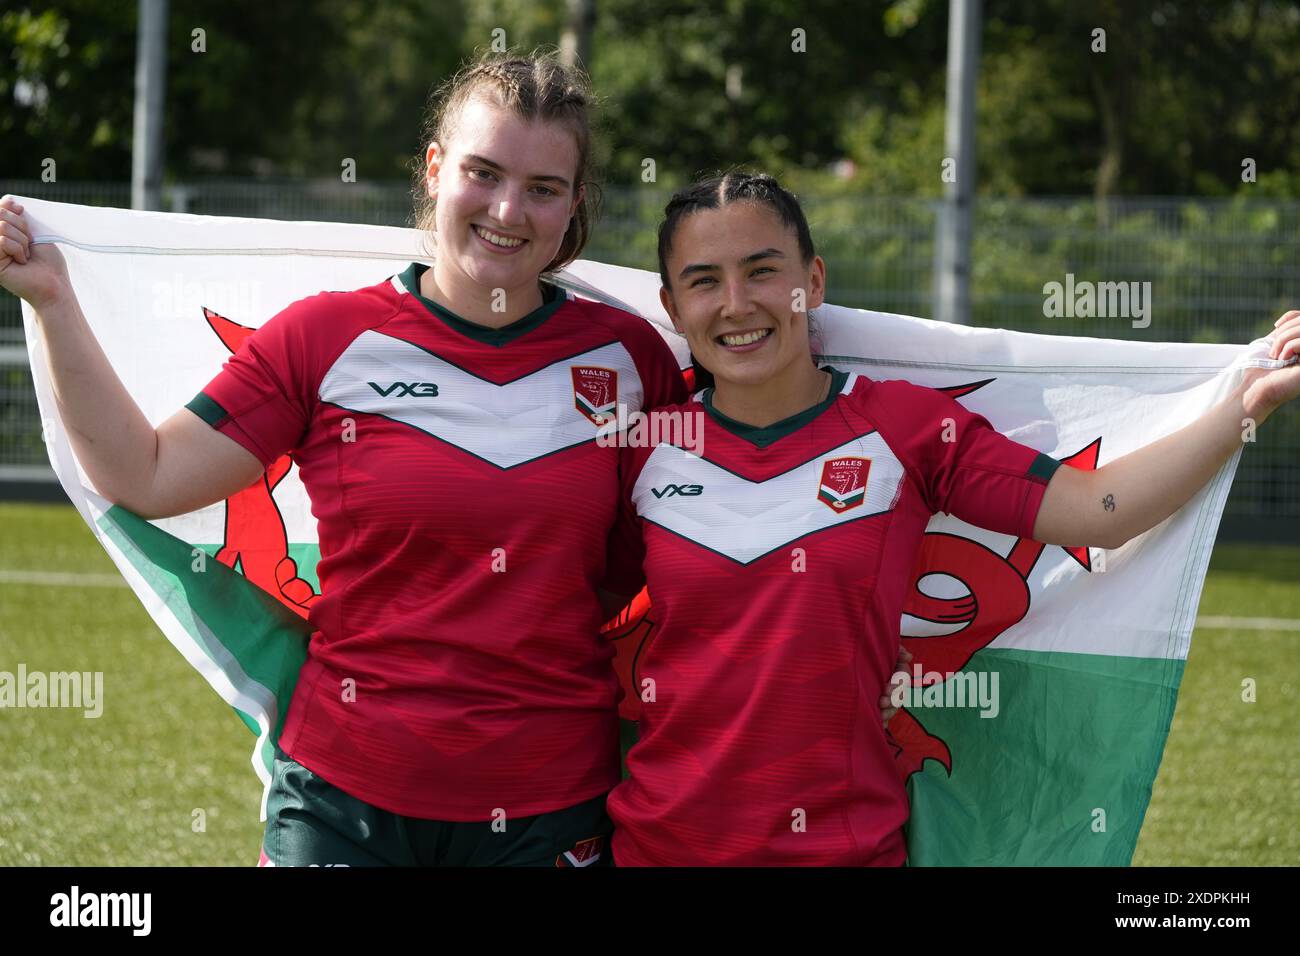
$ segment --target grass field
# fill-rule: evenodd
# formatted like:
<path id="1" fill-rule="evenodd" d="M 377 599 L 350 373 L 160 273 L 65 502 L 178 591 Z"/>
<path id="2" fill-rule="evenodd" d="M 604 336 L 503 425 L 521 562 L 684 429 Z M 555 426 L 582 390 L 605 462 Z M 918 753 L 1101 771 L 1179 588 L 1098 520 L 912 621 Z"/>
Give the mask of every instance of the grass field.
<path id="1" fill-rule="evenodd" d="M 252 740 L 246 729 L 162 636 L 130 591 L 113 583 L 118 573 L 72 509 L 64 506 L 0 504 L 0 671 L 84 671 L 104 671 L 105 708 L 98 720 L 70 710 L 0 709 L 0 865 L 250 865 L 256 861 L 262 831 L 258 819 L 260 787 L 248 763 Z M 1300 630 L 1214 629 L 1197 627 L 1169 740 L 1136 856 L 1136 865 L 1294 865 L 1300 861 L 1300 720 Z M 1216 549 L 1200 609 L 1201 617 L 1300 619 L 1300 548 L 1222 545 Z M 13 571 L 104 576 L 72 584 L 13 583 Z M 1241 681 L 1250 676 L 1259 685 L 1255 704 L 1241 701 Z"/>

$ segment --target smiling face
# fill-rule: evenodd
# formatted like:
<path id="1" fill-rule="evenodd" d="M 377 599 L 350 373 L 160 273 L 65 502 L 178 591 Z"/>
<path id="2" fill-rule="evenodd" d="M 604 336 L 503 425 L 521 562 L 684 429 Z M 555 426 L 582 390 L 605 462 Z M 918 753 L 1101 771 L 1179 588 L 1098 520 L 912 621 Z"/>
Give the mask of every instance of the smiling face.
<path id="1" fill-rule="evenodd" d="M 564 123 L 531 122 L 481 96 L 467 101 L 456 120 L 450 144 L 431 143 L 426 154 L 426 185 L 430 195 L 436 198 L 435 225 L 438 251 L 434 270 L 439 287 L 450 293 L 503 289 L 510 293 L 535 287 L 539 274 L 554 260 L 582 195 L 575 181 L 579 160 L 576 139 Z"/>
<path id="2" fill-rule="evenodd" d="M 716 209 L 700 209 L 684 217 L 676 227 L 666 265 L 671 288 L 661 290 L 661 299 L 677 330 L 685 335 L 698 363 L 713 373 L 717 382 L 753 386 L 790 380 L 792 373 L 803 374 L 812 361 L 806 312 L 823 304 L 825 267 L 819 256 L 806 265 L 801 261 L 795 229 L 785 226 L 774 210 L 759 202 L 737 201 Z"/>

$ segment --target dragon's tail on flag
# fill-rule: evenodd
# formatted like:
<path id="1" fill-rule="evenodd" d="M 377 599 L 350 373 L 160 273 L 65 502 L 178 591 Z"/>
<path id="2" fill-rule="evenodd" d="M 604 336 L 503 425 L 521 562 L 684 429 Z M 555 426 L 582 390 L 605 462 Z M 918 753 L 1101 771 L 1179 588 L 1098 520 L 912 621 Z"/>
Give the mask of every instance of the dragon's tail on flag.
<path id="1" fill-rule="evenodd" d="M 938 514 L 926 530 L 901 624 L 902 644 L 914 655 L 912 680 L 888 732 L 899 775 L 910 791 L 910 864 L 1127 864 L 1132 856 L 1170 726 L 1209 556 L 1238 455 L 1191 502 L 1162 524 L 1115 551 L 1056 547 L 984 531 Z M 154 424 L 189 402 L 254 329 L 293 301 L 324 289 L 357 289 L 382 280 L 424 256 L 422 234 L 406 229 L 325 223 L 297 223 L 145 213 L 22 200 L 36 241 L 59 243 L 87 320 L 129 392 Z M 280 458 L 256 483 L 221 503 L 171 519 L 146 521 L 96 495 L 77 462 L 58 414 L 33 316 L 24 304 L 28 348 L 51 461 L 66 493 L 167 637 L 257 736 L 252 765 L 266 785 L 276 741 L 311 634 L 307 616 L 319 592 L 316 524 L 291 457 Z M 1007 435 L 1080 469 L 1094 469 L 1191 422 L 1233 390 L 1245 365 L 1277 367 L 1261 341 L 1245 346 L 1130 342 L 957 327 L 904 316 L 827 306 L 818 310 L 821 356 L 840 369 L 944 389 Z M 660 309 L 656 274 L 581 261 L 557 277 L 572 293 L 618 305 L 654 323 L 685 366 L 689 352 Z M 645 595 L 608 628 L 626 690 L 624 717 L 635 718 L 640 661 L 655 635 L 654 612 Z"/>

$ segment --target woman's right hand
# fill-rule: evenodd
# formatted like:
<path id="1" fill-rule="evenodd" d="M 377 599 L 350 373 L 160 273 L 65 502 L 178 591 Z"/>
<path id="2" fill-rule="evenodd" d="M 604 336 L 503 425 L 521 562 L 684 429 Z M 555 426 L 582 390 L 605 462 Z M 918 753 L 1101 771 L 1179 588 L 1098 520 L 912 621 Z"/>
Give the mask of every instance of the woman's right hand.
<path id="1" fill-rule="evenodd" d="M 63 255 L 53 243 L 32 244 L 31 231 L 23 214 L 23 206 L 12 196 L 0 197 L 0 286 L 30 303 L 38 313 L 46 306 L 56 302 L 72 289 Z"/>
<path id="2" fill-rule="evenodd" d="M 28 301 L 41 317 L 47 364 L 67 435 L 84 471 L 101 495 L 147 519 L 186 513 L 225 499 L 253 483 L 264 471 L 259 459 L 231 438 L 214 429 L 188 409 L 179 410 L 155 429 L 129 394 L 101 348 L 76 301 L 62 253 L 51 243 L 33 244 L 21 204 L 12 196 L 0 197 L 0 286 Z"/>

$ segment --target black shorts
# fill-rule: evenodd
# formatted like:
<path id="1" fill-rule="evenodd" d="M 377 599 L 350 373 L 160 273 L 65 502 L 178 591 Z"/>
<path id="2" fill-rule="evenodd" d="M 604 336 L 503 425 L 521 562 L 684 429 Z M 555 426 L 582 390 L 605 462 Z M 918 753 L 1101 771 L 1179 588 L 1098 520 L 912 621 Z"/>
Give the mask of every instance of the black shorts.
<path id="1" fill-rule="evenodd" d="M 611 865 L 609 845 L 613 827 L 605 809 L 606 794 L 573 806 L 529 817 L 503 819 L 499 822 L 448 822 L 398 815 L 375 807 L 340 790 L 277 749 L 267 808 L 267 821 L 262 850 L 263 866 L 559 866 Z"/>

